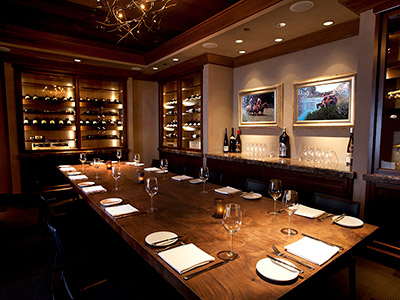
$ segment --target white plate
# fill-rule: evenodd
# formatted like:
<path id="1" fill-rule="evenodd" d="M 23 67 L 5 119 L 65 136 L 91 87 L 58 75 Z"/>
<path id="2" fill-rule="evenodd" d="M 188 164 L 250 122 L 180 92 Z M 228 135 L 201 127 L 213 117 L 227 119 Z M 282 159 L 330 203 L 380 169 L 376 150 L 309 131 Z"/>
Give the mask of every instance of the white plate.
<path id="1" fill-rule="evenodd" d="M 75 171 L 77 172 L 68 172 L 67 174 L 68 176 L 81 175 L 81 172 Z"/>
<path id="2" fill-rule="evenodd" d="M 346 227 L 359 227 L 363 225 L 363 221 L 357 218 L 349 216 L 346 216 L 342 219 L 337 222 L 335 220 L 340 216 L 335 216 L 331 218 L 337 224 Z"/>
<path id="3" fill-rule="evenodd" d="M 185 126 L 181 127 L 184 129 L 182 130 L 189 131 L 195 131 L 195 128 L 193 127 Z"/>
<path id="4" fill-rule="evenodd" d="M 299 272 L 289 267 L 285 267 L 285 265 L 273 261 L 269 258 L 264 258 L 257 262 L 256 267 L 257 271 L 264 277 L 271 280 L 280 282 L 289 281 L 293 280 L 298 277 Z M 282 259 L 277 258 L 277 259 L 294 266 L 292 263 Z"/>
<path id="5" fill-rule="evenodd" d="M 59 165 L 59 168 L 66 168 L 71 167 L 71 165 Z"/>
<path id="6" fill-rule="evenodd" d="M 164 231 L 158 231 L 160 232 L 155 232 L 148 235 L 145 239 L 146 243 L 152 246 L 161 247 L 167 246 L 175 243 L 178 239 L 178 235 L 172 232 Z M 154 243 L 167 239 L 169 239 L 170 238 L 176 238 L 168 241 L 167 241 L 154 245 Z"/>
<path id="7" fill-rule="evenodd" d="M 168 170 L 160 170 L 155 172 L 158 174 L 164 174 L 168 173 Z"/>
<path id="8" fill-rule="evenodd" d="M 108 199 L 104 199 L 100 201 L 100 204 L 104 206 L 109 206 L 121 203 L 123 200 L 119 198 L 106 198 Z"/>
<path id="9" fill-rule="evenodd" d="M 82 182 L 78 183 L 78 186 L 83 187 L 85 187 L 90 186 L 95 184 L 95 182 Z"/>
<path id="10" fill-rule="evenodd" d="M 196 179 L 193 179 L 189 181 L 190 183 L 195 184 L 199 184 L 204 182 L 199 178 Z"/>
<path id="11" fill-rule="evenodd" d="M 248 193 L 250 194 L 246 194 L 242 195 L 243 198 L 248 200 L 252 200 L 259 199 L 263 196 L 262 195 L 258 193 Z"/>

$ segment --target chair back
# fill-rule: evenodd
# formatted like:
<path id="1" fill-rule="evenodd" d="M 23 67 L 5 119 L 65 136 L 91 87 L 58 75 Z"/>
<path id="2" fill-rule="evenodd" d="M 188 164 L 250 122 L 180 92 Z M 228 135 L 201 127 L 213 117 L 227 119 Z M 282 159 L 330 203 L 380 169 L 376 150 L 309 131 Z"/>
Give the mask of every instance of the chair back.
<path id="1" fill-rule="evenodd" d="M 154 167 L 159 168 L 160 166 L 160 160 L 158 159 L 152 159 L 151 167 Z"/>
<path id="2" fill-rule="evenodd" d="M 324 210 L 330 213 L 336 214 L 340 214 L 344 213 L 347 215 L 355 217 L 359 217 L 360 207 L 360 203 L 358 202 L 350 201 L 342 198 L 324 194 L 318 193 L 314 193 L 314 206 L 315 208 Z"/>
<path id="3" fill-rule="evenodd" d="M 245 186 L 245 191 L 249 192 L 252 191 L 258 193 L 259 193 L 264 196 L 268 196 L 269 195 L 268 193 L 269 183 L 256 180 L 248 178 L 246 181 Z"/>

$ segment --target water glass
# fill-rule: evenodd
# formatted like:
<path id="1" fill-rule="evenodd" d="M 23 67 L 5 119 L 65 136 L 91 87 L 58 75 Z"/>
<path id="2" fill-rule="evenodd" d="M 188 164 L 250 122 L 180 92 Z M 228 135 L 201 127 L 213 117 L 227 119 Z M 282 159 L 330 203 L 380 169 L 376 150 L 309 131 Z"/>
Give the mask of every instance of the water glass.
<path id="1" fill-rule="evenodd" d="M 291 215 L 297 210 L 299 205 L 298 200 L 298 194 L 296 191 L 292 190 L 286 190 L 284 193 L 282 200 L 284 209 L 284 211 L 288 213 L 289 217 L 289 224 L 287 228 L 280 229 L 282 233 L 288 235 L 295 235 L 298 233 L 296 229 L 291 228 Z"/>
<path id="2" fill-rule="evenodd" d="M 207 194 L 209 192 L 205 190 L 205 184 L 209 177 L 209 171 L 208 167 L 201 167 L 200 170 L 199 174 L 199 178 L 203 181 L 203 190 L 199 193 L 203 194 Z"/>
<path id="3" fill-rule="evenodd" d="M 96 179 L 100 179 L 100 177 L 98 173 L 98 170 L 100 166 L 100 158 L 94 158 L 93 161 L 93 165 L 96 170 L 95 180 Z"/>
<path id="4" fill-rule="evenodd" d="M 120 161 L 120 160 L 122 157 L 122 150 L 117 150 L 116 152 L 116 156 L 118 160 L 119 163 Z"/>
<path id="5" fill-rule="evenodd" d="M 141 155 L 139 153 L 135 153 L 134 156 L 134 160 L 135 164 L 139 164 L 141 160 Z"/>
<path id="6" fill-rule="evenodd" d="M 225 229 L 229 232 L 231 244 L 230 245 L 230 250 L 221 251 L 217 255 L 220 259 L 225 260 L 232 260 L 237 259 L 238 255 L 233 249 L 233 234 L 238 231 L 241 227 L 242 223 L 242 212 L 240 204 L 230 203 L 226 204 L 224 212 L 223 217 L 222 223 Z"/>
<path id="7" fill-rule="evenodd" d="M 276 210 L 276 203 L 279 197 L 281 196 L 282 192 L 282 181 L 278 179 L 272 179 L 271 181 L 270 179 L 269 190 L 269 195 L 273 198 L 274 202 L 274 210 L 269 212 L 269 214 L 274 215 L 278 215 L 279 213 L 280 212 Z"/>
<path id="8" fill-rule="evenodd" d="M 118 166 L 114 165 L 113 167 L 112 165 L 112 169 L 111 174 L 115 181 L 115 186 L 113 190 L 115 191 L 119 191 L 122 189 L 118 188 L 117 184 L 119 177 L 120 179 L 121 173 L 121 169 L 119 163 Z"/>
<path id="9" fill-rule="evenodd" d="M 147 193 L 148 193 L 151 198 L 151 207 L 146 211 L 149 212 L 155 212 L 159 210 L 153 206 L 153 198 L 158 192 L 158 181 L 156 177 L 150 177 L 146 179 L 145 189 Z"/>
<path id="10" fill-rule="evenodd" d="M 168 160 L 166 159 L 161 159 L 160 162 L 160 168 L 165 172 L 168 168 Z"/>
<path id="11" fill-rule="evenodd" d="M 84 165 L 87 159 L 86 154 L 87 153 L 80 153 L 80 158 L 79 158 L 82 164 L 82 168 L 83 166 L 82 170 L 84 170 Z"/>

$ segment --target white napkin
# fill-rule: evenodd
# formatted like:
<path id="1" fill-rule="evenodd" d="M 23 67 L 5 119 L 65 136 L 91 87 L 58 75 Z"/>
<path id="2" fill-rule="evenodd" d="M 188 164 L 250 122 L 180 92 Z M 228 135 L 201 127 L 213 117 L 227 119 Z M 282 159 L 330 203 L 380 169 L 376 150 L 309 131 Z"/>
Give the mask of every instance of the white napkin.
<path id="1" fill-rule="evenodd" d="M 87 194 L 97 193 L 102 192 L 107 192 L 107 191 L 104 187 L 100 185 L 96 185 L 96 186 L 83 187 L 82 190 Z"/>
<path id="2" fill-rule="evenodd" d="M 70 175 L 72 176 L 68 176 L 70 180 L 85 180 L 89 178 L 85 175 Z"/>
<path id="3" fill-rule="evenodd" d="M 180 181 L 189 180 L 193 178 L 193 177 L 185 175 L 179 175 L 171 177 L 174 181 L 175 180 Z"/>
<path id="4" fill-rule="evenodd" d="M 60 167 L 60 170 L 64 172 L 75 171 L 77 170 L 73 167 Z"/>
<path id="5" fill-rule="evenodd" d="M 144 171 L 152 172 L 153 171 L 158 171 L 161 169 L 154 167 L 150 167 L 148 168 L 144 168 Z"/>
<path id="6" fill-rule="evenodd" d="M 139 166 L 137 167 L 142 166 L 145 164 L 143 163 L 130 162 L 126 162 L 127 165 Z"/>
<path id="7" fill-rule="evenodd" d="M 114 206 L 105 208 L 106 212 L 110 214 L 110 215 L 114 217 L 127 214 L 138 212 L 138 209 L 137 209 L 129 204 L 123 204 L 125 205 Z"/>
<path id="8" fill-rule="evenodd" d="M 323 264 L 339 251 L 338 247 L 327 245 L 326 243 L 315 240 L 307 237 L 303 237 L 303 238 L 289 245 L 285 246 L 285 249 L 289 252 L 302 258 L 318 265 L 322 265 Z"/>
<path id="9" fill-rule="evenodd" d="M 158 254 L 161 258 L 173 268 L 180 274 L 181 274 L 197 267 L 206 264 L 210 262 L 215 261 L 215 258 L 211 256 L 193 244 L 188 244 L 173 248 L 169 250 L 163 251 Z"/>
<path id="10" fill-rule="evenodd" d="M 298 207 L 297 211 L 293 214 L 310 218 L 316 218 L 320 216 L 325 213 L 324 211 L 308 207 L 300 204 Z"/>
<path id="11" fill-rule="evenodd" d="M 241 190 L 228 186 L 227 187 L 219 188 L 220 189 L 215 189 L 215 192 L 223 194 L 234 194 L 240 192 L 241 192 Z"/>

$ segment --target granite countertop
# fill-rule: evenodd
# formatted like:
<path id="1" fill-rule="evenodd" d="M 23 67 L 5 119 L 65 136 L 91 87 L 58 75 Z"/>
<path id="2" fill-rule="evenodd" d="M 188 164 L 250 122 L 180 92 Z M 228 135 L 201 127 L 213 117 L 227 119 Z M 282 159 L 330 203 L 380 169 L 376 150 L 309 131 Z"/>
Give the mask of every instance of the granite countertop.
<path id="1" fill-rule="evenodd" d="M 278 158 L 254 158 L 242 153 L 210 153 L 206 154 L 206 158 L 222 160 L 229 161 L 240 162 L 249 164 L 260 165 L 280 169 L 293 170 L 305 172 L 310 173 L 317 175 L 325 175 L 341 177 L 355 178 L 357 174 L 353 171 L 346 170 L 346 166 L 336 165 L 335 166 L 331 165 L 325 166 L 315 163 L 299 161 L 296 159 L 284 158 L 286 159 Z"/>
<path id="2" fill-rule="evenodd" d="M 363 174 L 363 179 L 366 181 L 375 183 L 386 184 L 392 184 L 399 185 L 400 183 L 400 176 L 396 176 L 383 174 L 375 174 L 365 173 L 367 174 Z"/>
<path id="3" fill-rule="evenodd" d="M 191 156 L 202 157 L 203 155 L 203 153 L 199 151 L 184 150 L 180 149 L 164 148 L 160 147 L 158 150 L 161 152 L 165 152 L 174 154 L 178 154 Z"/>

